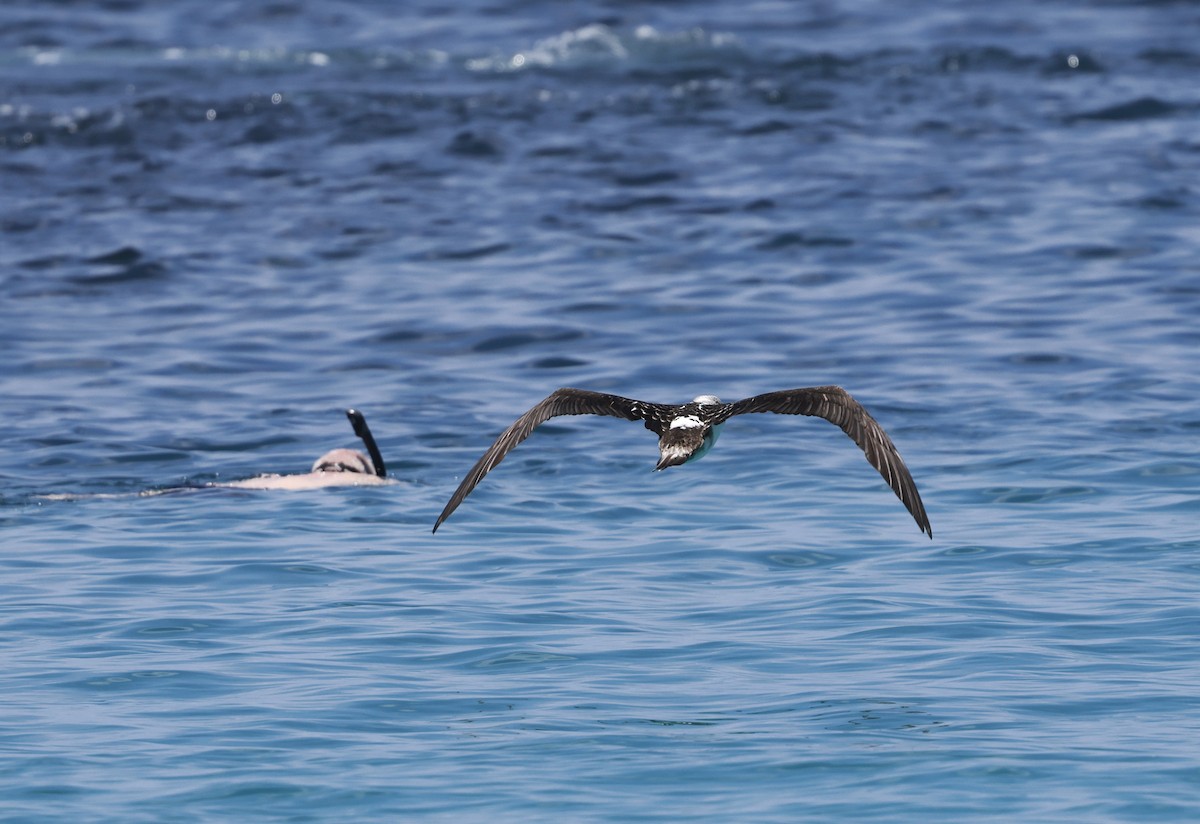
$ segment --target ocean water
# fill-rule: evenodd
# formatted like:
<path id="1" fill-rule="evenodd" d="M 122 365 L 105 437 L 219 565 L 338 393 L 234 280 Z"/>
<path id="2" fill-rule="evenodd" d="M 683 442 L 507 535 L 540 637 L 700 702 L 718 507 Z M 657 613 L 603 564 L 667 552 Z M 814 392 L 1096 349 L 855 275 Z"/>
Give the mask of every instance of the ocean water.
<path id="1" fill-rule="evenodd" d="M 15 2 L 0 7 L 0 811 L 3 821 L 1194 821 L 1200 813 L 1200 479 L 1200 9 L 1194 3 L 622 2 L 210 2 Z M 666 403 L 832 383 L 844 385 L 875 414 L 906 457 L 934 525 L 926 539 L 852 443 L 820 419 L 736 417 L 704 461 L 656 474 L 654 436 L 621 420 L 571 417 L 546 424 L 491 474 L 435 536 L 430 527 L 465 471 L 511 421 L 558 386 L 578 386 Z M 305 470 L 323 450 L 357 444 L 341 411 L 353 405 L 368 416 L 395 484 L 294 492 L 210 488 L 146 497 L 136 493 Z"/>

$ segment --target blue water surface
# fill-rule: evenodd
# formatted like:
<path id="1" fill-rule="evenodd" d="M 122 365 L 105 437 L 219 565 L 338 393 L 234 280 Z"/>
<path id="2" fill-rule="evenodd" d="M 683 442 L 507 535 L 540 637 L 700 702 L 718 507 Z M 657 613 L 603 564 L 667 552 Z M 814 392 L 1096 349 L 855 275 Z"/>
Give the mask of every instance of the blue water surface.
<path id="1" fill-rule="evenodd" d="M 1193 821 L 1200 813 L 1200 192 L 1200 9 L 1194 3 L 573 2 L 83 2 L 0 6 L 0 816 L 5 820 L 202 821 Z M 558 386 L 578 386 L 666 403 L 836 382 L 859 397 L 894 438 L 920 487 L 935 533 L 927 540 L 855 446 L 824 420 L 759 415 L 733 419 L 704 461 L 656 474 L 654 436 L 620 419 L 564 418 L 540 428 L 432 535 L 431 525 L 464 473 L 508 423 Z M 323 450 L 357 444 L 341 411 L 355 406 L 372 422 L 394 485 L 293 492 L 206 488 L 146 497 L 140 493 L 306 469 Z"/>

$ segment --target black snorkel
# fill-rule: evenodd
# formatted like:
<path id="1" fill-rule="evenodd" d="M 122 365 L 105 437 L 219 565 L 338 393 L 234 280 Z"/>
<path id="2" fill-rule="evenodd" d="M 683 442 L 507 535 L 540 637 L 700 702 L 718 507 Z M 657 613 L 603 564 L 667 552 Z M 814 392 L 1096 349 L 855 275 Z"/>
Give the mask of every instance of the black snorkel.
<path id="1" fill-rule="evenodd" d="M 386 468 L 381 454 L 363 415 L 355 409 L 347 409 L 346 414 L 353 427 L 355 433 L 364 443 L 375 469 L 375 474 L 381 478 L 386 477 Z"/>

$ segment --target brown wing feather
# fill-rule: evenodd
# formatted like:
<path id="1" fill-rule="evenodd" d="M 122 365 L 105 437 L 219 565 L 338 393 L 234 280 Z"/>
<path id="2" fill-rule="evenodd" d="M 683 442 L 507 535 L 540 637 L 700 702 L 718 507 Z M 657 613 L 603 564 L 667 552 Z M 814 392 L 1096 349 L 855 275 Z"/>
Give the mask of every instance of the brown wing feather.
<path id="1" fill-rule="evenodd" d="M 517 419 L 491 446 L 464 477 L 434 525 L 433 532 L 446 520 L 486 475 L 500 463 L 509 452 L 529 436 L 537 426 L 556 416 L 591 414 L 623 418 L 629 420 L 645 420 L 647 428 L 659 435 L 669 419 L 666 407 L 609 394 L 571 388 L 560 388 Z"/>
<path id="2" fill-rule="evenodd" d="M 838 426 L 862 449 L 871 465 L 876 468 L 914 518 L 919 527 L 932 538 L 932 529 L 915 483 L 898 451 L 884 430 L 858 401 L 838 385 L 776 391 L 755 396 L 726 405 L 716 423 L 720 423 L 737 414 L 768 412 L 820 417 Z"/>

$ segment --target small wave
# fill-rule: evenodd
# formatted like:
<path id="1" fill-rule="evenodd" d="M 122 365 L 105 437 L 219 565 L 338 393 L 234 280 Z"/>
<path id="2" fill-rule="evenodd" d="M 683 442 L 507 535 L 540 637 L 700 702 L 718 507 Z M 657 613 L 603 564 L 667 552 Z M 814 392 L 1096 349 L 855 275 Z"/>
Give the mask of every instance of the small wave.
<path id="1" fill-rule="evenodd" d="M 1161 100 L 1155 97 L 1142 97 L 1134 100 L 1085 112 L 1073 116 L 1068 119 L 1072 121 L 1085 120 L 1100 120 L 1113 121 L 1140 120 L 1165 117 L 1175 114 L 1180 109 L 1177 105 Z"/>
<path id="2" fill-rule="evenodd" d="M 710 62 L 715 59 L 722 61 L 741 54 L 740 42 L 733 35 L 709 32 L 700 27 L 673 33 L 662 33 L 648 25 L 641 25 L 628 32 L 621 32 L 601 23 L 594 23 L 541 40 L 528 49 L 511 54 L 468 60 L 467 69 L 482 72 L 507 72 L 535 68 L 568 68 L 625 65 L 634 64 L 643 67 L 665 66 L 670 67 L 699 60 Z"/>

